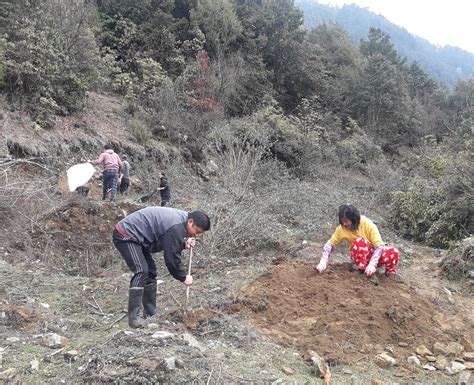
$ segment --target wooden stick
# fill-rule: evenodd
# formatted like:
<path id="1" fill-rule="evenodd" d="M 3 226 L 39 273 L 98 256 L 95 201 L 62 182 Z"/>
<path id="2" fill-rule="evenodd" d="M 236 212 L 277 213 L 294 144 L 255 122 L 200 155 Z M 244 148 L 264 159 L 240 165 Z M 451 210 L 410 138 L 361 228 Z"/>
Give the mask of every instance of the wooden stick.
<path id="1" fill-rule="evenodd" d="M 189 262 L 188 267 L 188 275 L 191 275 L 192 256 L 193 254 L 193 247 L 191 247 L 190 250 Z M 188 284 L 186 291 L 186 296 L 185 311 L 187 311 L 188 307 L 189 295 L 190 291 L 190 287 Z"/>
<path id="2" fill-rule="evenodd" d="M 105 315 L 100 306 L 96 300 L 94 296 L 92 296 L 92 298 L 97 306 L 99 310 L 102 314 L 103 315 Z"/>
<path id="3" fill-rule="evenodd" d="M 170 294 L 172 298 L 177 304 L 179 307 L 182 307 L 181 303 L 176 299 L 172 292 L 170 292 Z"/>
<path id="4" fill-rule="evenodd" d="M 107 328 L 107 329 L 111 329 L 113 326 L 114 325 L 119 322 L 124 318 L 127 317 L 127 314 L 123 314 L 123 315 L 119 317 L 119 318 L 112 322 L 110 324 Z"/>
<path id="5" fill-rule="evenodd" d="M 213 367 L 209 375 L 206 385 L 209 385 L 212 374 L 213 374 L 214 369 Z"/>

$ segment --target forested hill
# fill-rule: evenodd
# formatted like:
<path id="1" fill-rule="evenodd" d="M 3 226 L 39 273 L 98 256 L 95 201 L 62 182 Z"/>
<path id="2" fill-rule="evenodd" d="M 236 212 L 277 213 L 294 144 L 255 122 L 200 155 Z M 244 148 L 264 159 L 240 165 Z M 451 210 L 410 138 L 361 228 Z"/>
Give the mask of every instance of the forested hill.
<path id="1" fill-rule="evenodd" d="M 346 5 L 339 7 L 320 4 L 314 0 L 295 0 L 295 5 L 303 11 L 305 25 L 309 30 L 325 22 L 334 22 L 343 27 L 354 40 L 366 39 L 370 27 L 378 28 L 390 35 L 392 41 L 400 55 L 407 58 L 410 62 L 415 61 L 428 73 L 434 78 L 451 89 L 456 85 L 458 79 L 468 79 L 474 72 L 474 53 L 470 53 L 456 47 L 450 46 L 439 47 L 422 38 L 411 34 L 406 30 L 392 23 L 383 16 L 375 14 L 367 9 L 352 5 Z"/>
<path id="2" fill-rule="evenodd" d="M 216 232 L 220 253 L 230 252 L 222 244 L 240 252 L 269 245 L 290 228 L 298 228 L 302 237 L 319 222 L 326 221 L 340 203 L 351 202 L 366 210 L 377 208 L 400 236 L 441 248 L 474 232 L 473 212 L 474 78 L 459 81 L 450 94 L 416 63 L 408 63 L 396 50 L 390 36 L 379 28 L 371 28 L 364 39 L 355 43 L 339 25 L 328 23 L 308 31 L 304 29 L 302 12 L 294 7 L 294 0 L 186 0 L 164 1 L 136 0 L 0 0 L 0 158 L 6 159 L 0 183 L 0 211 L 20 207 L 18 196 L 28 197 L 28 202 L 45 201 L 55 205 L 56 182 L 38 189 L 38 194 L 50 189 L 48 199 L 19 193 L 16 186 L 26 186 L 24 176 L 15 174 L 10 164 L 20 158 L 33 159 L 59 175 L 65 172 L 64 158 L 73 164 L 96 156 L 105 142 L 111 142 L 120 153 L 126 152 L 136 170 L 143 170 L 143 180 L 155 181 L 158 162 L 178 186 L 188 186 L 175 195 L 184 201 L 208 202 L 209 214 L 219 216 L 222 226 Z M 60 140 L 67 132 L 90 137 L 86 147 L 79 139 L 67 145 Z M 213 169 L 212 183 L 187 184 L 189 173 L 206 181 L 211 180 L 205 169 Z M 28 212 L 23 218 L 36 218 Z"/>

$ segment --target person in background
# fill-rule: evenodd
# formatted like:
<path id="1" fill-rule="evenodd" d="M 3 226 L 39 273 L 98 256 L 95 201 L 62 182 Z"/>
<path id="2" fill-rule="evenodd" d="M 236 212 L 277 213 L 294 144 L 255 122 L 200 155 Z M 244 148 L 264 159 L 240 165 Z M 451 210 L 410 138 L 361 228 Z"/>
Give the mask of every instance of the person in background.
<path id="1" fill-rule="evenodd" d="M 320 274 L 324 272 L 328 265 L 330 256 L 335 246 L 344 240 L 348 242 L 350 246 L 349 250 L 351 254 L 351 258 L 357 269 L 368 277 L 372 277 L 378 268 L 384 266 L 386 275 L 397 274 L 396 267 L 399 261 L 400 251 L 393 247 L 385 245 L 380 235 L 378 228 L 369 218 L 360 215 L 359 211 L 353 205 L 343 205 L 339 207 L 339 225 L 329 240 L 324 246 L 322 256 L 316 268 Z"/>
<path id="2" fill-rule="evenodd" d="M 122 165 L 121 172 L 119 178 L 119 192 L 122 194 L 126 193 L 129 187 L 130 182 L 129 178 L 130 174 L 130 162 L 129 164 L 127 155 L 123 155 L 122 158 Z"/>
<path id="3" fill-rule="evenodd" d="M 160 172 L 159 176 L 160 178 L 160 187 L 157 189 L 160 191 L 160 195 L 161 199 L 160 206 L 165 206 L 170 203 L 169 202 L 171 197 L 171 192 L 170 187 L 168 181 L 164 172 Z"/>
<path id="4" fill-rule="evenodd" d="M 106 144 L 104 147 L 104 151 L 97 160 L 88 160 L 88 162 L 94 165 L 100 164 L 104 167 L 103 176 L 103 189 L 102 200 L 107 200 L 109 191 L 110 191 L 110 201 L 115 200 L 117 193 L 118 176 L 120 171 L 122 167 L 122 162 L 119 156 L 115 153 L 110 144 Z"/>
<path id="5" fill-rule="evenodd" d="M 145 318 L 153 316 L 156 312 L 157 267 L 151 253 L 163 251 L 165 263 L 168 270 L 173 277 L 188 286 L 192 284 L 193 278 L 181 264 L 181 253 L 184 249 L 194 247 L 198 235 L 210 229 L 210 219 L 203 211 L 188 212 L 172 208 L 151 206 L 137 211 L 127 216 L 115 225 L 112 237 L 114 244 L 124 259 L 133 274 L 130 282 L 128 310 L 129 326 L 133 328 L 141 328 L 146 326 Z M 141 314 L 143 304 L 143 318 Z"/>

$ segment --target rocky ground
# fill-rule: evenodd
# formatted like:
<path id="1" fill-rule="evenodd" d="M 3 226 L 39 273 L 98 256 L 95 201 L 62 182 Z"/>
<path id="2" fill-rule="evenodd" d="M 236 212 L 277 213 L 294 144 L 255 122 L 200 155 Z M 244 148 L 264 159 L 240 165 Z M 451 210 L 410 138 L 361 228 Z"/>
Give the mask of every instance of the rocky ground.
<path id="1" fill-rule="evenodd" d="M 333 384 L 454 384 L 474 370 L 474 301 L 463 286 L 442 280 L 438 275 L 440 259 L 432 249 L 405 247 L 406 258 L 401 270 L 402 283 L 379 274 L 377 282 L 372 282 L 356 272 L 350 272 L 348 263 L 342 255 L 336 255 L 334 263 L 325 274 L 318 275 L 313 268 L 312 256 L 322 245 L 305 242 L 292 248 L 239 259 L 221 260 L 196 253 L 193 271 L 195 279 L 187 309 L 184 286 L 170 277 L 160 262 L 159 314 L 144 331 L 129 329 L 125 315 L 129 274 L 119 256 L 110 246 L 110 229 L 119 218 L 139 207 L 133 203 L 103 204 L 89 198 L 80 198 L 45 216 L 31 232 L 34 244 L 26 244 L 12 240 L 1 247 L 0 278 L 0 380 L 5 383 L 158 382 L 246 383 L 251 382 L 278 383 L 324 383 L 310 357 L 317 355 L 328 363 Z"/>

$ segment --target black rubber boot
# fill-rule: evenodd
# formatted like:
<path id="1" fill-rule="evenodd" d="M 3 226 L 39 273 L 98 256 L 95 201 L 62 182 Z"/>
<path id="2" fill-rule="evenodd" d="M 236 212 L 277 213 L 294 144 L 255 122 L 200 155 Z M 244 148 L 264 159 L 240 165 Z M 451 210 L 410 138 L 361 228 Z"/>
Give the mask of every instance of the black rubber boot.
<path id="1" fill-rule="evenodd" d="M 146 327 L 146 321 L 142 318 L 141 313 L 142 304 L 143 298 L 144 288 L 141 287 L 129 288 L 129 299 L 128 310 L 129 326 L 133 328 L 142 328 Z"/>
<path id="2" fill-rule="evenodd" d="M 144 318 L 151 317 L 156 314 L 156 302 L 157 290 L 157 286 L 156 282 L 148 284 L 144 287 L 143 300 L 143 314 Z"/>

